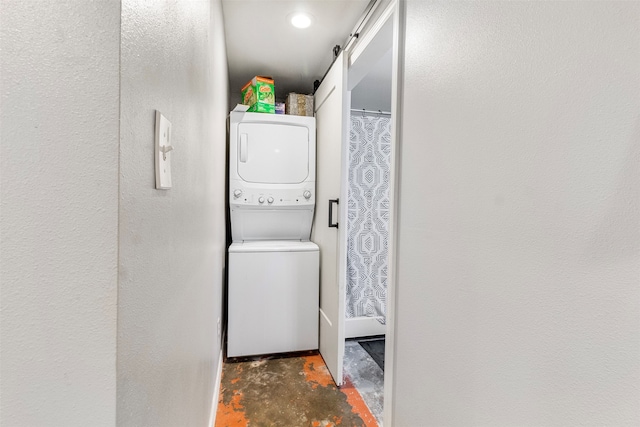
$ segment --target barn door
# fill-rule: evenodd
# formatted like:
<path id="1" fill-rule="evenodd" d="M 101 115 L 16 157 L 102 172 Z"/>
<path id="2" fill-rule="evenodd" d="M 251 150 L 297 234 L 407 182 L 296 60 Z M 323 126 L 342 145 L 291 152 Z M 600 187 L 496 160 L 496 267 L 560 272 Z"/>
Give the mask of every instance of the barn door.
<path id="1" fill-rule="evenodd" d="M 345 175 L 347 160 L 348 121 L 350 97 L 347 91 L 347 71 L 346 56 L 341 52 L 315 94 L 315 111 L 317 135 L 316 217 L 311 240 L 320 246 L 320 352 L 336 384 L 341 385 L 343 381 L 346 263 L 346 220 L 347 216 Z"/>

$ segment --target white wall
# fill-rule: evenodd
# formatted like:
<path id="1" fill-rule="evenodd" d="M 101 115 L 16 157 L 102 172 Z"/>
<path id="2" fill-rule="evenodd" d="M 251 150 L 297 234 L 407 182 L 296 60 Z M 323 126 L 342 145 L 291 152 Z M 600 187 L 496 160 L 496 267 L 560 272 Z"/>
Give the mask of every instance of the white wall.
<path id="1" fill-rule="evenodd" d="M 640 425 L 640 2 L 458 2 L 410 1 L 406 3 L 406 44 L 400 180 L 398 279 L 394 426 L 513 426 Z"/>
<path id="2" fill-rule="evenodd" d="M 120 3 L 115 1 L 3 0 L 0 4 L 0 57 L 1 77 L 0 136 L 1 142 L 0 261 L 1 311 L 0 426 L 114 426 L 116 393 L 116 325 L 117 269 L 119 72 Z"/>
<path id="3" fill-rule="evenodd" d="M 388 52 L 382 56 L 371 70 L 351 91 L 351 108 L 387 112 L 391 111 L 392 89 L 392 49 L 390 48 Z"/>
<path id="4" fill-rule="evenodd" d="M 144 2 L 125 0 L 122 4 L 120 211 L 117 417 L 119 426 L 204 426 L 208 421 L 220 348 L 216 322 L 221 315 L 225 244 L 225 146 L 228 80 L 220 1 L 164 1 Z M 157 108 L 172 122 L 172 168 L 173 188 L 167 191 L 154 190 L 154 115 Z"/>
<path id="5" fill-rule="evenodd" d="M 224 204 L 225 172 L 225 123 L 228 95 L 228 77 L 220 1 L 122 2 L 102 1 L 0 1 L 1 61 L 1 190 L 0 235 L 1 310 L 0 425 L 12 426 L 206 425 L 210 418 L 220 346 L 216 323 L 221 314 L 225 242 Z M 153 147 L 155 108 L 163 112 L 173 123 L 173 190 L 154 190 Z"/>

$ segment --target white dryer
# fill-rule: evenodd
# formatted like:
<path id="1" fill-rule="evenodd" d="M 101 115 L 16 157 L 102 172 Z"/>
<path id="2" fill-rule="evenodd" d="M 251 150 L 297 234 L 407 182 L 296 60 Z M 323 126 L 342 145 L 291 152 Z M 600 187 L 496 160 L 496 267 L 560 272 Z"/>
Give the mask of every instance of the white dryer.
<path id="1" fill-rule="evenodd" d="M 229 247 L 228 335 L 227 356 L 232 357 L 318 349 L 319 287 L 319 247 L 309 241 L 315 205 L 315 118 L 298 116 L 237 112 L 230 113 L 229 126 L 229 204 L 233 245 Z"/>
<path id="2" fill-rule="evenodd" d="M 315 204 L 316 152 L 315 117 L 235 112 L 230 113 L 229 187 L 229 199 L 233 242 L 261 240 L 309 240 Z"/>

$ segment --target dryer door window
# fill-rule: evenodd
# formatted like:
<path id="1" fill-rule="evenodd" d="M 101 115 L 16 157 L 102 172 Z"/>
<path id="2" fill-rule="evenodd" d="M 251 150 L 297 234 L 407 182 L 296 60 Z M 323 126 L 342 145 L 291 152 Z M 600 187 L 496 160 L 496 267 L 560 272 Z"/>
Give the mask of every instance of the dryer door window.
<path id="1" fill-rule="evenodd" d="M 308 128 L 300 126 L 278 124 L 250 123 L 239 123 L 238 128 L 238 137 L 237 170 L 240 177 L 247 182 L 273 184 L 291 184 L 304 182 L 307 178 L 309 173 L 309 133 Z"/>

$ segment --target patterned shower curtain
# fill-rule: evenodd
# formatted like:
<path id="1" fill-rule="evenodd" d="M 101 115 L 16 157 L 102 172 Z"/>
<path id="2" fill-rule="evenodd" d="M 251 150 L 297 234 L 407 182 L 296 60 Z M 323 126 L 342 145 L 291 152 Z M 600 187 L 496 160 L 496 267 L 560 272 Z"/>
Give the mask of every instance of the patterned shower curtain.
<path id="1" fill-rule="evenodd" d="M 389 213 L 390 146 L 390 120 L 389 116 L 369 115 L 353 112 L 351 118 L 349 161 L 348 218 L 347 230 L 348 238 L 347 247 L 347 294 L 346 309 L 347 317 L 384 317 L 386 311 L 387 269 Z"/>

